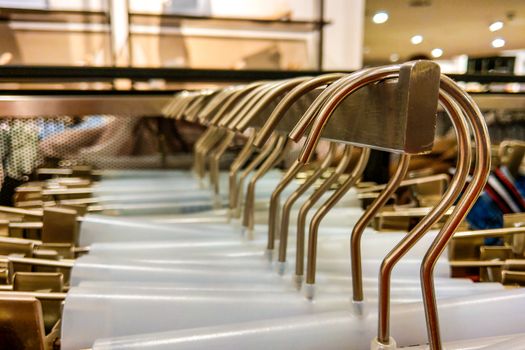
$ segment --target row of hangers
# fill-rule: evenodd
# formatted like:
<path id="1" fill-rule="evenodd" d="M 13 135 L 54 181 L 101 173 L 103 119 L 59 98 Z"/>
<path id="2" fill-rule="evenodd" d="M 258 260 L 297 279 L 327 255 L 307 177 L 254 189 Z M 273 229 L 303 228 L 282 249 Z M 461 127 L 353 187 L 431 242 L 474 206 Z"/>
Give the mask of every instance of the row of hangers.
<path id="1" fill-rule="evenodd" d="M 313 348 L 312 337 L 328 337 L 318 332 L 328 329 L 331 321 L 336 323 L 332 330 L 367 319 L 370 312 L 364 302 L 367 289 L 363 279 L 362 237 L 365 230 L 401 185 L 412 180 L 405 180 L 411 155 L 430 152 L 433 142 L 438 101 L 450 117 L 456 133 L 458 148 L 456 170 L 438 201 L 420 217 L 417 224 L 382 259 L 378 281 L 377 333 L 371 344 L 371 349 L 396 349 L 396 342 L 391 336 L 390 328 L 392 272 L 401 259 L 446 215 L 445 220 L 423 257 L 421 265 L 421 286 L 423 293 L 423 310 L 414 305 L 413 314 L 424 312 L 430 349 L 443 349 L 434 284 L 434 270 L 440 257 L 484 186 L 490 170 L 490 144 L 483 116 L 470 97 L 450 79 L 440 74 L 438 66 L 431 62 L 419 61 L 400 65 L 366 69 L 349 75 L 329 74 L 317 77 L 304 77 L 274 82 L 260 82 L 214 90 L 190 91 L 179 93 L 165 109 L 166 117 L 202 124 L 208 128 L 196 144 L 194 170 L 199 186 L 205 187 L 207 172 L 215 209 L 223 205 L 220 169 L 221 159 L 236 136 L 248 134 L 245 145 L 229 168 L 227 214 L 229 222 L 240 220 L 243 234 L 248 240 L 255 237 L 256 188 L 261 179 L 289 153 L 293 143 L 306 139 L 297 160 L 289 167 L 271 193 L 268 208 L 268 223 L 264 256 L 269 261 L 275 260 L 279 275 L 287 274 L 289 224 L 292 219 L 291 208 L 315 183 L 319 185 L 302 205 L 298 215 L 293 280 L 296 288 L 302 288 L 305 297 L 316 302 L 316 281 L 318 238 L 320 226 L 324 218 L 359 180 L 367 163 L 370 149 L 388 150 L 399 154 L 397 168 L 387 184 L 377 188 L 370 204 L 354 225 L 350 237 L 351 288 L 353 311 L 354 319 L 333 319 L 302 321 L 291 332 L 312 331 L 311 336 L 300 342 L 301 347 Z M 74 205 L 90 203 L 77 199 L 66 199 L 69 208 L 45 208 L 42 212 L 23 209 L 11 210 L 12 215 L 42 217 L 42 240 L 34 240 L 32 247 L 53 247 L 45 236 L 43 227 L 50 227 L 57 222 L 67 222 L 70 227 L 63 231 L 76 232 L 79 221 L 83 230 L 88 221 Z M 305 181 L 294 189 L 280 208 L 281 196 L 300 172 L 306 168 L 321 138 L 330 141 L 330 148 Z M 238 333 L 213 330 L 215 337 L 195 332 L 196 342 L 188 341 L 188 348 L 214 346 L 216 337 L 244 345 L 250 344 L 249 330 Z M 63 259 L 52 261 L 44 259 L 8 256 L 8 260 L 13 264 L 70 269 L 75 266 L 74 260 Z M 71 233 L 67 239 L 71 259 L 91 250 Z M 61 287 L 59 293 L 40 293 L 39 300 L 65 299 L 67 287 Z M 349 174 L 344 177 L 353 149 L 359 150 L 359 155 Z M 339 142 L 344 144 L 342 154 L 334 169 L 326 170 L 334 161 Z M 53 197 L 75 193 L 75 191 L 48 189 L 46 195 Z M 268 329 L 275 341 L 281 338 L 280 327 Z M 68 214 L 71 220 L 63 221 L 54 215 Z M 325 193 L 335 184 L 339 185 L 326 199 Z M 307 230 L 308 214 L 317 206 Z M 455 305 L 452 301 L 445 309 L 448 316 Z M 119 348 L 117 340 L 106 348 Z M 93 349 L 105 349 L 103 341 Z M 185 336 L 182 331 L 180 341 L 183 349 Z M 188 229 L 187 237 L 198 234 Z M 67 348 L 72 348 L 72 343 L 62 343 Z M 338 344 L 342 349 L 352 344 Z M 227 347 L 227 343 L 219 342 L 219 346 Z M 473 169 L 468 183 L 471 164 Z"/>

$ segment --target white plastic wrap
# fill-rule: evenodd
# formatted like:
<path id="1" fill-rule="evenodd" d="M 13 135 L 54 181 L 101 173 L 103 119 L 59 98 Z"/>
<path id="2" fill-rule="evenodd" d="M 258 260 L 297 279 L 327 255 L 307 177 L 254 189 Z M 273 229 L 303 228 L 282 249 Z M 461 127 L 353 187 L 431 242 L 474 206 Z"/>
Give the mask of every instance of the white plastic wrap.
<path id="1" fill-rule="evenodd" d="M 525 336 L 522 334 L 518 335 L 515 334 L 509 335 L 494 337 L 481 337 L 479 338 L 466 340 L 449 342 L 443 344 L 445 350 L 516 350 L 520 350 L 524 349 L 525 343 Z M 418 346 L 414 346 L 402 348 L 408 350 L 428 350 L 428 345 L 422 345 Z M 521 344 L 521 347 L 516 348 L 503 346 L 501 345 L 514 344 Z"/>
<path id="2" fill-rule="evenodd" d="M 86 281 L 79 284 L 78 287 L 107 289 L 118 288 L 126 288 L 130 290 L 173 290 L 179 292 L 187 291 L 188 292 L 196 291 L 201 292 L 262 292 L 269 291 L 273 292 L 286 291 L 292 291 L 297 292 L 297 286 L 290 283 L 274 284 L 252 283 L 225 283 L 203 284 L 187 283 L 126 281 L 122 282 L 100 281 Z M 445 279 L 438 279 L 436 283 L 440 296 L 455 295 L 468 295 L 474 292 L 480 293 L 499 291 L 505 287 L 498 283 L 490 283 L 476 284 L 466 279 L 458 279 L 456 283 L 450 283 Z M 416 280 L 392 280 L 393 293 L 400 295 L 399 299 L 404 296 L 421 294 L 421 289 Z M 318 290 L 324 293 L 347 293 L 349 296 L 352 290 L 350 284 L 342 284 L 335 283 L 320 285 Z M 374 299 L 377 295 L 377 279 L 365 279 L 363 282 L 366 292 L 367 300 Z"/>
<path id="3" fill-rule="evenodd" d="M 231 282 L 254 282 L 259 281 L 264 282 L 276 274 L 275 268 L 261 257 L 258 261 L 248 260 L 240 262 L 224 259 L 216 261 L 212 259 L 202 260 L 163 260 L 147 259 L 137 260 L 104 258 L 93 256 L 85 256 L 76 260 L 71 276 L 71 284 L 76 285 L 83 281 L 95 280 L 108 281 L 157 281 L 190 282 L 198 280 L 202 283 L 212 283 L 221 279 L 225 279 Z M 318 276 L 326 273 L 333 277 L 333 283 L 338 279 L 342 281 L 346 279 L 350 280 L 349 264 L 345 260 L 323 259 L 318 259 Z M 399 262 L 393 272 L 393 278 L 419 279 L 420 261 L 413 259 L 404 259 Z M 377 279 L 381 261 L 364 259 L 362 262 L 363 276 Z M 436 265 L 435 276 L 445 278 L 449 277 L 449 266 L 446 260 L 440 259 Z"/>
<path id="4" fill-rule="evenodd" d="M 105 242 L 91 244 L 90 255 L 114 257 L 140 257 L 175 258 L 192 254 L 204 255 L 209 254 L 216 256 L 221 255 L 242 257 L 243 253 L 250 252 L 255 249 L 257 254 L 262 254 L 266 248 L 267 226 L 256 226 L 255 235 L 257 239 L 253 241 L 243 240 L 239 233 L 240 228 L 232 225 L 230 240 L 225 240 L 221 238 L 216 239 L 192 241 L 184 234 L 179 238 L 174 234 L 163 241 L 159 239 L 155 242 Z M 341 257 L 349 260 L 349 252 L 350 228 L 324 227 L 320 232 L 318 244 L 318 257 Z M 362 246 L 362 254 L 364 259 L 381 259 L 394 247 L 396 243 L 406 235 L 405 233 L 380 233 L 368 228 L 363 235 Z M 437 232 L 433 230 L 426 235 L 407 253 L 406 258 L 416 258 L 421 259 Z M 292 261 L 295 248 L 295 235 L 291 234 L 288 244 L 288 260 Z M 442 256 L 447 256 L 446 249 Z"/>
<path id="5" fill-rule="evenodd" d="M 221 291 L 179 290 L 175 288 L 137 288 L 115 287 L 111 288 L 83 287 L 75 287 L 70 290 L 64 308 L 62 334 L 62 345 L 64 349 L 88 347 L 96 338 L 127 335 L 139 333 L 202 327 L 257 320 L 279 318 L 297 315 L 342 310 L 352 313 L 352 306 L 349 300 L 351 294 L 331 292 L 319 293 L 313 303 L 294 291 Z M 416 288 L 405 288 L 401 286 L 394 286 L 391 299 L 393 304 L 413 302 L 421 299 L 421 291 Z M 484 290 L 473 283 L 470 288 L 462 287 L 437 288 L 438 298 L 462 295 L 481 295 Z M 366 308 L 372 310 L 378 305 L 372 294 Z M 366 293 L 377 294 L 375 287 L 367 287 Z"/>
<path id="6" fill-rule="evenodd" d="M 97 216 L 91 216 L 83 219 L 81 226 L 79 237 L 79 244 L 82 246 L 88 246 L 95 242 L 142 241 L 159 241 L 192 239 L 199 240 L 197 239 L 230 238 L 234 237 L 231 231 L 206 230 L 206 226 L 196 227 L 185 225 L 176 226 L 143 222 L 143 223 L 131 220 L 122 220 Z"/>
<path id="7" fill-rule="evenodd" d="M 234 324 L 211 327 L 132 336 L 120 339 L 99 340 L 93 348 L 97 350 L 106 350 L 143 349 L 148 350 L 247 349 L 255 350 L 260 349 L 285 350 L 291 349 L 314 350 L 358 350 L 369 349 L 371 340 L 376 336 L 377 324 L 377 314 L 373 312 L 359 318 L 347 311 L 339 311 L 314 314 L 302 316 Z M 493 336 L 517 334 L 525 332 L 525 313 L 515 311 L 525 308 L 525 290 L 517 289 L 482 295 L 447 299 L 439 302 L 441 333 L 445 342 Z M 399 347 L 427 343 L 426 323 L 421 302 L 412 304 L 393 305 L 391 315 L 392 322 L 391 326 L 392 334 Z"/>
<path id="8" fill-rule="evenodd" d="M 520 336 L 513 337 L 507 340 L 488 345 L 480 349 L 484 350 L 521 350 L 525 349 L 525 334 L 521 334 Z"/>

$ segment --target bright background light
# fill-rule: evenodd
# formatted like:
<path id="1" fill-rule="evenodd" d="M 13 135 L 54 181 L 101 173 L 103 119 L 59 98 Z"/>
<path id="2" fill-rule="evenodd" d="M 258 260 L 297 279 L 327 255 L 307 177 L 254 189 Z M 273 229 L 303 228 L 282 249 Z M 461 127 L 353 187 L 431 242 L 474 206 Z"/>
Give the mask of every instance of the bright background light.
<path id="1" fill-rule="evenodd" d="M 379 24 L 385 23 L 388 19 L 389 18 L 388 13 L 387 13 L 383 11 L 375 13 L 372 19 L 374 23 Z"/>
<path id="2" fill-rule="evenodd" d="M 492 41 L 492 47 L 496 48 L 500 48 L 504 46 L 505 46 L 505 40 L 501 38 L 497 38 Z"/>
<path id="3" fill-rule="evenodd" d="M 431 51 L 431 53 L 432 57 L 437 58 L 441 57 L 443 54 L 443 50 L 439 48 L 436 48 Z"/>
<path id="4" fill-rule="evenodd" d="M 497 31 L 503 28 L 504 24 L 502 21 L 496 21 L 491 24 L 490 23 L 489 29 L 492 33 L 493 32 Z"/>
<path id="5" fill-rule="evenodd" d="M 414 35 L 411 39 L 411 43 L 415 45 L 417 45 L 421 43 L 422 43 L 423 39 L 423 36 L 419 35 Z"/>

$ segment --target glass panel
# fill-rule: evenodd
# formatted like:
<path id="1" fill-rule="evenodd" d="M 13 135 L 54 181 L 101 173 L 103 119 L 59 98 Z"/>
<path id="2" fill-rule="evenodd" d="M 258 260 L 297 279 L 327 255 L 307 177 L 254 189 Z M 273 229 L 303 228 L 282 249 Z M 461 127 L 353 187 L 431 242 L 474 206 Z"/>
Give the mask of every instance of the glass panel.
<path id="1" fill-rule="evenodd" d="M 111 59 L 109 17 L 106 0 L 73 1 L 53 0 L 41 1 L 34 0 L 28 1 L 20 1 L 2 0 L 0 4 L 0 16 L 3 20 L 0 26 L 0 64 L 33 65 L 83 65 L 106 66 L 112 64 Z"/>
<path id="2" fill-rule="evenodd" d="M 133 66 L 142 67 L 179 67 L 217 69 L 314 69 L 316 63 L 309 62 L 306 42 L 299 40 L 278 41 L 272 40 L 245 38 L 224 38 L 165 35 L 158 36 L 154 35 L 134 35 L 132 48 L 133 56 Z"/>

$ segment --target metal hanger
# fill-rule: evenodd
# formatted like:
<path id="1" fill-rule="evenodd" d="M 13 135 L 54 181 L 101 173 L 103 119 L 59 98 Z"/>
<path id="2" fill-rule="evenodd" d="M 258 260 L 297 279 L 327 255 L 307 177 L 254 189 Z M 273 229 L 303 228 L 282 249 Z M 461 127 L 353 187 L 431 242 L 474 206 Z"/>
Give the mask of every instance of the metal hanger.
<path id="1" fill-rule="evenodd" d="M 253 217 L 255 189 L 257 180 L 261 177 L 275 164 L 281 161 L 284 157 L 291 144 L 287 141 L 280 154 L 277 154 L 277 149 L 253 176 L 248 186 L 245 202 L 245 208 L 243 218 L 243 225 L 249 233 L 253 229 L 254 221 Z M 305 82 L 311 80 L 311 77 L 301 77 L 285 81 L 274 87 L 268 95 L 264 96 L 245 118 L 236 125 L 236 129 L 243 132 L 256 116 L 259 116 L 261 111 L 268 106 L 283 94 L 289 95 L 296 87 Z M 270 209 L 270 214 L 273 210 L 281 192 L 291 182 L 294 177 L 301 169 L 301 165 L 294 163 L 281 180 L 272 194 Z M 266 133 L 276 126 L 275 120 L 280 120 L 288 108 L 283 109 L 278 109 L 275 114 L 270 115 L 271 124 L 264 123 L 262 129 Z M 275 222 L 273 219 L 270 225 L 274 226 Z M 273 218 L 272 213 L 269 217 Z"/>
<path id="2" fill-rule="evenodd" d="M 294 280 L 297 286 L 302 284 L 304 273 L 304 268 L 305 234 L 307 217 L 309 211 L 318 201 L 331 187 L 337 181 L 347 168 L 350 162 L 353 149 L 353 145 L 345 145 L 342 157 L 334 171 L 308 198 L 303 204 L 300 209 L 297 219 L 295 272 Z M 287 238 L 280 244 L 279 251 L 279 262 L 284 263 L 286 260 Z"/>
<path id="3" fill-rule="evenodd" d="M 198 115 L 198 119 L 203 124 L 209 126 L 194 144 L 194 169 L 199 181 L 203 181 L 205 174 L 205 162 L 207 151 L 213 147 L 221 139 L 225 132 L 224 129 L 215 127 L 217 118 L 222 118 L 228 112 L 226 108 L 232 103 L 242 90 L 242 86 L 236 86 L 225 89 L 222 93 L 217 94 L 210 102 L 209 104 L 202 104 L 202 110 Z"/>
<path id="4" fill-rule="evenodd" d="M 326 101 L 320 110 L 299 159 L 304 161 L 308 160 L 331 114 L 343 99 L 363 86 L 372 82 L 383 80 L 398 72 L 398 83 L 402 84 L 405 80 L 404 74 L 408 73 L 421 74 L 425 79 L 430 88 L 419 96 L 410 96 L 408 103 L 414 103 L 415 98 L 437 99 L 438 90 L 437 85 L 437 79 L 439 79 L 439 70 L 430 64 L 423 62 L 414 62 L 398 67 L 385 67 L 371 70 L 360 75 L 359 79 L 347 79 L 347 84 L 340 85 L 332 90 L 336 90 Z M 462 93 L 461 89 L 454 89 L 455 85 L 450 80 L 444 80 L 449 83 L 448 88 L 458 96 L 452 96 L 457 99 L 464 98 L 462 106 L 465 109 L 471 108 L 470 113 L 470 119 L 479 118 L 471 123 L 478 122 L 474 126 L 477 139 L 478 151 L 483 154 L 477 157 L 483 163 L 475 168 L 475 177 L 467 189 L 467 194 L 461 199 L 464 209 L 479 195 L 487 176 L 489 160 L 488 138 L 486 134 L 486 126 L 482 121 L 479 112 L 466 94 Z M 439 235 L 423 262 L 422 273 L 424 299 L 427 311 L 427 322 L 431 340 L 431 345 L 439 341 L 439 332 L 436 328 L 437 324 L 437 312 L 435 308 L 435 302 L 432 275 L 433 267 L 439 255 L 454 232 L 455 226 L 449 224 L 442 229 L 443 234 Z M 372 141 L 375 147 L 390 149 L 396 149 L 402 153 L 417 153 L 418 144 L 403 143 L 395 146 L 395 141 L 391 144 L 378 145 L 376 140 L 363 135 L 354 135 L 363 142 Z M 434 115 L 437 104 L 433 106 L 429 105 L 426 111 L 430 115 Z M 447 223 L 452 222 L 457 226 L 459 222 L 456 217 L 451 217 Z M 431 142 L 426 145 L 420 143 L 426 151 Z M 419 84 L 415 83 L 410 86 L 414 88 Z M 461 218 L 467 213 L 465 209 Z M 456 212 L 461 210 L 456 207 Z M 435 91 L 431 89 L 435 85 Z M 439 349 L 440 345 L 435 348 Z M 432 84 L 434 80 L 436 84 Z"/>
<path id="5" fill-rule="evenodd" d="M 223 105 L 215 117 L 212 119 L 211 124 L 219 126 L 219 130 L 236 130 L 237 124 L 243 122 L 245 126 L 250 123 L 245 121 L 253 117 L 253 115 L 260 112 L 266 105 L 270 101 L 275 98 L 276 92 L 281 93 L 278 87 L 282 86 L 287 87 L 286 82 L 274 82 L 270 83 L 257 83 L 251 84 L 233 94 L 232 102 L 244 95 L 244 97 L 229 113 L 224 115 L 223 111 L 227 111 L 230 105 Z M 219 189 L 218 186 L 218 166 L 220 158 L 230 143 L 233 139 L 235 135 L 234 131 L 224 131 L 225 134 L 220 134 L 219 137 L 222 141 L 205 149 L 201 149 L 201 154 L 211 153 L 210 170 L 210 175 L 211 183 L 214 188 L 217 197 Z M 211 147 L 215 147 L 215 151 L 211 151 Z"/>
<path id="6" fill-rule="evenodd" d="M 238 86 L 227 88 L 224 94 L 219 95 L 214 99 L 210 103 L 213 108 L 209 108 L 203 107 L 203 111 L 199 115 L 199 119 L 201 123 L 207 126 L 207 129 L 196 143 L 194 148 L 195 160 L 195 167 L 198 177 L 202 182 L 205 175 L 206 167 L 205 163 L 209 154 L 214 154 L 213 149 L 217 148 L 225 150 L 235 135 L 223 127 L 218 127 L 218 123 L 229 115 L 231 107 L 242 106 L 248 102 L 245 98 L 257 85 L 252 84 L 247 86 Z M 218 191 L 218 181 L 215 167 L 218 166 L 218 162 L 222 153 L 218 153 L 215 157 L 211 156 L 210 169 L 210 184 Z M 217 159 L 217 165 L 215 165 L 214 159 Z M 221 145 L 227 142 L 226 146 Z"/>
<path id="7" fill-rule="evenodd" d="M 361 255 L 360 246 L 362 234 L 367 226 L 386 203 L 391 196 L 397 189 L 407 173 L 410 160 L 410 155 L 406 154 L 402 154 L 399 159 L 396 171 L 392 176 L 385 187 L 373 202 L 365 211 L 354 226 L 351 236 L 351 253 L 350 253 L 352 265 L 353 302 L 358 302 L 363 301 L 362 279 L 361 266 Z"/>
<path id="8" fill-rule="evenodd" d="M 360 157 L 356 165 L 347 179 L 343 183 L 316 212 L 310 223 L 308 243 L 307 268 L 306 276 L 307 290 L 306 288 L 307 297 L 312 298 L 314 293 L 313 286 L 315 284 L 317 249 L 317 240 L 319 227 L 322 220 L 329 211 L 348 191 L 359 180 L 363 173 L 369 158 L 370 152 L 369 148 L 362 148 Z"/>
<path id="9" fill-rule="evenodd" d="M 279 273 L 284 274 L 284 265 L 286 262 L 286 256 L 289 224 L 292 206 L 322 175 L 328 168 L 333 161 L 337 148 L 335 143 L 330 143 L 330 147 L 325 157 L 322 162 L 309 177 L 306 178 L 304 183 L 299 186 L 286 200 L 282 208 L 282 212 L 280 216 L 281 222 L 279 226 L 279 255 L 278 262 L 283 266 L 279 269 Z M 344 158 L 349 152 L 344 152 Z M 271 241 L 269 236 L 268 246 Z M 267 245 L 267 250 L 271 250 Z"/>
<path id="10" fill-rule="evenodd" d="M 263 147 L 260 152 L 243 170 L 240 176 L 234 189 L 232 196 L 235 200 L 234 202 L 230 202 L 230 206 L 231 214 L 232 218 L 241 218 L 241 211 L 244 186 L 243 184 L 245 180 L 254 169 L 261 164 L 264 160 L 268 158 L 272 151 L 275 151 L 277 143 L 279 139 L 278 135 L 273 135 L 267 143 Z"/>
<path id="11" fill-rule="evenodd" d="M 470 166 L 470 140 L 468 127 L 460 109 L 448 95 L 440 92 L 440 100 L 443 107 L 450 117 L 456 132 L 458 143 L 458 149 L 457 170 L 440 202 L 417 224 L 415 228 L 388 253 L 381 266 L 379 285 L 380 295 L 379 299 L 378 330 L 378 342 L 385 344 L 390 343 L 389 320 L 389 302 L 390 276 L 395 265 L 417 242 L 450 207 L 460 194 L 467 180 L 468 173 Z M 354 275 L 354 288 L 359 288 L 360 294 L 354 292 L 354 300 L 363 301 L 361 277 L 360 274 L 358 276 Z M 356 300 L 356 296 L 361 298 Z"/>
<path id="12" fill-rule="evenodd" d="M 273 110 L 270 116 L 257 134 L 254 144 L 257 147 L 262 146 L 267 140 L 271 132 L 279 126 L 283 121 L 284 117 L 290 109 L 294 103 L 298 101 L 301 97 L 315 89 L 330 83 L 340 78 L 342 74 L 336 73 L 334 74 L 328 74 L 313 78 L 301 78 L 291 81 L 292 90 L 284 96 L 277 106 Z M 268 242 L 267 249 L 270 253 L 273 249 L 275 237 L 278 230 L 278 210 L 280 199 L 280 194 L 293 179 L 302 168 L 304 164 L 294 162 L 272 193 L 270 200 L 269 216 L 268 223 Z M 293 122 L 286 124 L 293 125 Z M 288 132 L 291 130 L 284 130 Z"/>
<path id="13" fill-rule="evenodd" d="M 208 154 L 207 157 L 209 161 L 210 175 L 210 183 L 213 189 L 216 200 L 219 195 L 219 169 L 220 159 L 236 136 L 236 132 L 233 131 L 232 128 L 218 127 L 216 128 L 222 131 L 220 134 L 221 140 L 212 148 L 203 151 Z M 231 108 L 235 108 L 237 106 L 242 106 L 249 103 L 250 99 L 247 100 L 243 98 L 245 96 L 256 88 L 259 84 L 251 84 L 233 93 L 227 102 L 222 105 L 210 123 L 212 125 L 218 126 L 219 122 L 229 113 Z"/>
<path id="14" fill-rule="evenodd" d="M 486 124 L 483 115 L 471 97 L 449 78 L 442 74 L 440 82 L 440 88 L 454 99 L 460 105 L 468 120 L 474 137 L 476 150 L 475 165 L 471 181 L 465 190 L 463 195 L 459 200 L 453 212 L 432 244 L 429 250 L 423 259 L 421 273 L 423 296 L 429 336 L 429 342 L 431 349 L 442 349 L 439 327 L 439 322 L 433 280 L 433 272 L 435 263 L 454 234 L 456 228 L 464 218 L 482 191 L 490 173 L 490 140 Z"/>
<path id="15" fill-rule="evenodd" d="M 291 146 L 291 142 L 285 136 L 277 135 L 277 142 L 274 149 L 264 161 L 254 174 L 253 174 L 247 187 L 242 224 L 244 230 L 248 237 L 252 237 L 253 234 L 254 222 L 255 188 L 257 181 L 273 167 L 283 160 Z"/>

